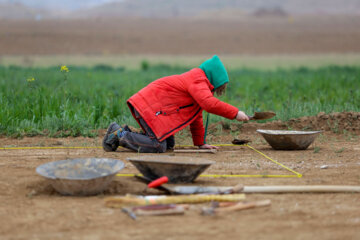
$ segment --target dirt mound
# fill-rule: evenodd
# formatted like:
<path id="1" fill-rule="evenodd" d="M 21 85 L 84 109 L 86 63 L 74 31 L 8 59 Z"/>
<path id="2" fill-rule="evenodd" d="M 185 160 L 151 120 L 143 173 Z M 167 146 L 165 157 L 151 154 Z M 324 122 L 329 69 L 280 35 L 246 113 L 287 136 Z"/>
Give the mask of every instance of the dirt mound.
<path id="1" fill-rule="evenodd" d="M 292 127 L 299 129 L 308 130 L 306 129 L 312 130 L 316 130 L 331 131 L 335 133 L 344 133 L 345 131 L 357 133 L 360 132 L 360 112 L 348 112 L 325 114 L 323 111 L 316 116 L 307 117 L 303 117 L 298 119 L 291 119 L 288 124 Z"/>
<path id="2" fill-rule="evenodd" d="M 258 129 L 283 130 L 315 130 L 330 131 L 334 133 L 344 133 L 348 132 L 356 134 L 360 134 L 360 112 L 346 112 L 326 114 L 324 112 L 320 112 L 317 116 L 306 116 L 299 118 L 295 118 L 285 122 L 279 120 L 263 123 L 252 122 L 242 123 L 231 123 L 221 122 L 223 130 L 247 132 L 252 132 Z M 215 123 L 210 125 L 209 132 L 212 133 L 218 130 L 219 123 Z"/>

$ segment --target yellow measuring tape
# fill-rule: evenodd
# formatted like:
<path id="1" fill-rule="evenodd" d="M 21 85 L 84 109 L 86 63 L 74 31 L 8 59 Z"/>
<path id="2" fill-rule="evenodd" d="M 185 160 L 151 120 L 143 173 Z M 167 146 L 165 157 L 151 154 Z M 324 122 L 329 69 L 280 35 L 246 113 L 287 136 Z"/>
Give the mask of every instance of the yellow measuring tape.
<path id="1" fill-rule="evenodd" d="M 270 160 L 276 164 L 291 172 L 295 174 L 297 178 L 298 177 L 301 178 L 302 176 L 303 175 L 299 173 L 280 163 L 272 159 L 263 153 L 252 147 L 246 144 L 244 145 L 255 151 L 266 158 Z M 276 176 L 280 176 L 282 175 L 278 175 Z M 295 175 L 290 175 L 293 176 Z"/>
<path id="2" fill-rule="evenodd" d="M 279 175 L 263 174 L 265 175 L 260 174 L 250 175 L 234 174 L 228 175 L 230 174 L 204 174 L 200 175 L 200 177 L 225 178 L 248 178 L 252 177 L 257 178 L 295 178 L 293 177 L 301 178 L 302 174 L 297 172 L 286 166 L 272 159 L 263 153 L 247 144 L 245 144 L 240 146 L 245 146 L 253 150 L 261 155 L 266 158 L 270 160 L 274 163 L 287 170 L 291 172 L 295 175 Z M 0 148 L 0 150 L 17 150 L 38 149 L 88 149 L 103 148 L 101 147 L 93 146 L 95 147 L 10 147 Z M 140 175 L 142 174 L 118 174 L 116 176 L 124 177 Z M 216 144 L 213 146 L 238 146 L 240 145 L 228 144 Z M 188 147 L 192 145 L 190 145 L 181 145 L 177 147 Z"/>

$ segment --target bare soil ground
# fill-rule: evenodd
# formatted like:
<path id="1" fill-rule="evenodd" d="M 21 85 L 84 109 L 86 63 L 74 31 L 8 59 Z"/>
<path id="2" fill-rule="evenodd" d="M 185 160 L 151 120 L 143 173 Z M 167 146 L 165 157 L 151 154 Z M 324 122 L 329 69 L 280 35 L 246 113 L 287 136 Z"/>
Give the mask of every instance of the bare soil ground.
<path id="1" fill-rule="evenodd" d="M 130 54 L 207 54 L 211 53 L 224 54 L 293 54 L 306 53 L 310 54 L 325 53 L 343 53 L 360 52 L 360 30 L 359 26 L 360 16 L 323 16 L 269 17 L 260 18 L 250 17 L 235 19 L 132 19 L 128 18 L 120 19 L 68 20 L 34 21 L 14 21 L 4 20 L 0 21 L 0 55 L 30 55 L 69 54 L 109 55 Z"/>
<path id="2" fill-rule="evenodd" d="M 1 172 L 0 179 L 0 239 L 188 239 L 338 239 L 360 239 L 360 194 L 247 194 L 247 200 L 272 199 L 272 206 L 264 208 L 252 209 L 215 216 L 201 216 L 199 208 L 191 209 L 183 216 L 141 217 L 135 222 L 118 209 L 111 209 L 104 206 L 104 197 L 128 193 L 143 194 L 145 185 L 130 177 L 117 177 L 102 195 L 89 197 L 74 197 L 62 196 L 55 192 L 46 180 L 36 174 L 35 168 L 39 165 L 47 162 L 71 158 L 90 157 L 99 157 L 119 159 L 126 163 L 126 168 L 120 173 L 137 173 L 136 169 L 125 158 L 138 155 L 123 148 L 111 153 L 104 152 L 101 148 L 82 149 L 37 149 L 1 150 L 0 159 Z M 227 186 L 234 185 L 240 182 L 247 185 L 360 185 L 360 161 L 359 118 L 346 118 L 355 128 L 343 133 L 343 125 L 338 124 L 337 133 L 326 125 L 323 132 L 307 150 L 299 151 L 274 151 L 259 135 L 254 132 L 255 128 L 286 129 L 291 125 L 293 129 L 303 129 L 300 125 L 295 126 L 288 122 L 282 126 L 278 123 L 244 123 L 235 137 L 252 140 L 251 145 L 272 158 L 303 174 L 303 178 L 212 178 L 200 177 L 193 184 Z M 289 172 L 272 163 L 247 147 L 241 146 L 222 147 L 217 154 L 175 154 L 180 156 L 205 157 L 217 162 L 204 173 L 213 174 L 288 174 Z M 0 138 L 0 147 L 56 146 L 60 147 L 73 146 L 101 146 L 101 136 L 95 139 L 79 138 L 53 139 L 40 137 L 18 139 Z M 212 142 L 223 143 L 230 143 L 234 136 L 225 126 L 221 136 L 211 130 Z M 177 144 L 189 144 L 190 140 L 182 135 L 177 137 Z M 331 115 L 321 115 L 312 118 L 318 121 L 326 116 L 331 120 Z M 148 194 L 159 194 L 158 190 L 150 190 Z M 321 165 L 328 165 L 327 169 L 321 169 Z M 320 129 L 318 124 L 312 129 Z M 298 123 L 303 121 L 299 120 L 293 121 Z M 342 115 L 347 117 L 349 112 Z M 170 152 L 165 154 L 174 155 Z"/>

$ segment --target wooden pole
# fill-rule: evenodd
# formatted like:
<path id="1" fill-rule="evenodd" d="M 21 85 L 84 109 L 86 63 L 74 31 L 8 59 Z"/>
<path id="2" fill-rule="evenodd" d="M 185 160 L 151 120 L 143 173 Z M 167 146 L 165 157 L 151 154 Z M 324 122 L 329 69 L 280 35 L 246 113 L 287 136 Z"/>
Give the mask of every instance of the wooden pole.
<path id="1" fill-rule="evenodd" d="M 298 186 L 292 185 L 286 185 L 282 186 L 244 186 L 242 193 L 306 193 L 336 193 L 355 192 L 359 192 L 360 194 L 360 186 L 355 186 L 333 185 L 302 185 Z"/>
<path id="2" fill-rule="evenodd" d="M 245 186 L 242 188 L 236 189 L 235 193 L 360 193 L 360 186 L 342 185 L 285 185 L 281 186 Z M 231 192 L 234 187 L 216 186 L 175 186 L 173 187 L 168 187 L 169 191 L 173 193 L 182 194 L 187 194 L 210 193 L 216 194 L 223 193 L 227 193 Z"/>

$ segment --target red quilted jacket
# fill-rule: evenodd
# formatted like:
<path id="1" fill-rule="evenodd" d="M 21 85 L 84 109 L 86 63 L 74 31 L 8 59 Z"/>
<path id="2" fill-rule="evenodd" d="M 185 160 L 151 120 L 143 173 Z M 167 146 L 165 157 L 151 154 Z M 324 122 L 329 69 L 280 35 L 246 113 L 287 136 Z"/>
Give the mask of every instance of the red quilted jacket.
<path id="1" fill-rule="evenodd" d="M 214 88 L 209 81 L 204 72 L 199 68 L 195 68 L 180 75 L 175 75 L 161 78 L 151 83 L 127 100 L 127 102 L 134 117 L 136 120 L 132 107 L 138 111 L 144 120 L 153 131 L 159 141 L 163 141 L 170 136 L 190 125 L 194 145 L 199 146 L 204 145 L 204 131 L 202 113 L 203 110 L 230 119 L 234 119 L 238 112 L 237 108 L 231 105 L 221 101 L 214 97 L 212 91 Z"/>

